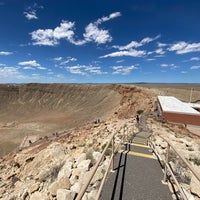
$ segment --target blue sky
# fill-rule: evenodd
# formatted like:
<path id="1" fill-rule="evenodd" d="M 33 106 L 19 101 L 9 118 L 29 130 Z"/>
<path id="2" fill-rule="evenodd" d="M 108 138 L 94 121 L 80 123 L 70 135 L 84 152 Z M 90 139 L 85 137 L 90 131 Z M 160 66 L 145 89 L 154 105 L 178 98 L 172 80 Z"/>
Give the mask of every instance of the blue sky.
<path id="1" fill-rule="evenodd" d="M 133 82 L 200 83 L 200 0 L 128 0 L 123 1 L 115 0 L 103 0 L 99 1 L 95 0 L 42 0 L 38 1 L 20 0 L 0 0 L 0 83 L 27 83 L 31 82 L 64 83 L 129 83 Z"/>

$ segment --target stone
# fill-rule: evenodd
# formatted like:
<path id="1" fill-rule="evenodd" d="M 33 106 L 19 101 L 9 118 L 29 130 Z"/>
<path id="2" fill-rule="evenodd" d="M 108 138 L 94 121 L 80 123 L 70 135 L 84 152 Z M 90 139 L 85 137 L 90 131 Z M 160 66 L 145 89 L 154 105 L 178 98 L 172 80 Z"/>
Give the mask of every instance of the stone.
<path id="1" fill-rule="evenodd" d="M 74 185 L 78 180 L 78 176 L 77 175 L 73 175 L 70 177 L 70 181 L 71 185 Z"/>
<path id="2" fill-rule="evenodd" d="M 191 179 L 190 185 L 190 189 L 191 193 L 199 197 L 200 197 L 200 183 L 197 178 L 193 175 Z"/>
<path id="3" fill-rule="evenodd" d="M 38 182 L 34 183 L 34 184 L 30 186 L 29 190 L 31 194 L 38 190 L 40 186 L 40 182 Z"/>
<path id="4" fill-rule="evenodd" d="M 22 200 L 26 200 L 26 199 L 29 195 L 28 190 L 26 188 L 23 192 L 22 197 L 21 195 Z"/>
<path id="5" fill-rule="evenodd" d="M 80 189 L 81 191 L 82 184 L 78 182 L 74 184 L 70 189 L 72 191 L 76 193 L 79 193 Z"/>
<path id="6" fill-rule="evenodd" d="M 102 179 L 104 175 L 103 171 L 104 171 L 102 166 L 100 166 L 97 170 L 91 182 L 91 184 L 93 184 L 98 181 Z"/>
<path id="7" fill-rule="evenodd" d="M 71 183 L 70 185 L 69 177 L 68 179 L 66 178 L 62 178 L 52 183 L 49 187 L 49 192 L 54 196 L 56 196 L 58 188 L 59 189 L 70 189 Z"/>
<path id="8" fill-rule="evenodd" d="M 30 200 L 48 200 L 49 199 L 47 195 L 39 192 L 38 191 L 34 193 L 30 196 Z"/>
<path id="9" fill-rule="evenodd" d="M 57 197 L 56 195 L 57 199 L 58 200 L 73 200 L 75 196 L 76 193 L 70 190 L 62 189 L 58 189 L 57 192 Z"/>
<path id="10" fill-rule="evenodd" d="M 98 190 L 97 192 L 97 190 L 93 190 L 89 193 L 88 194 L 88 199 L 91 200 L 95 200 L 97 195 Z"/>
<path id="11" fill-rule="evenodd" d="M 97 151 L 93 152 L 92 156 L 93 154 L 93 158 L 96 164 L 96 162 L 97 162 L 101 155 L 101 153 L 99 152 L 95 152 Z"/>
<path id="12" fill-rule="evenodd" d="M 77 166 L 77 168 L 83 172 L 85 172 L 89 170 L 89 165 L 90 167 L 91 160 L 82 160 Z"/>
<path id="13" fill-rule="evenodd" d="M 80 155 L 76 160 L 76 165 L 78 165 L 84 160 L 86 160 L 86 153 L 81 153 Z"/>
<path id="14" fill-rule="evenodd" d="M 68 179 L 71 175 L 72 171 L 72 167 L 73 163 L 71 162 L 66 161 L 66 162 L 59 172 L 58 175 L 58 179 L 62 178 L 63 177 L 68 177 Z"/>

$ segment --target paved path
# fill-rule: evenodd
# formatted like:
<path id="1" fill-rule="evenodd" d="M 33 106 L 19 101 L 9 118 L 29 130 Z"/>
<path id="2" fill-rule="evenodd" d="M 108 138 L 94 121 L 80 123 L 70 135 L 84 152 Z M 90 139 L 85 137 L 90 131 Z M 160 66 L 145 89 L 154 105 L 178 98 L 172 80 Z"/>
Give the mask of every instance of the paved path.
<path id="1" fill-rule="evenodd" d="M 152 155 L 151 150 L 147 145 L 147 137 L 150 135 L 146 132 L 140 132 L 133 135 L 127 144 L 124 145 L 124 150 L 118 153 L 114 161 L 115 163 L 115 172 L 111 172 L 104 186 L 100 199 L 103 200 L 172 200 L 171 194 L 169 190 L 167 185 L 162 185 L 163 173 L 161 167 L 157 159 Z"/>

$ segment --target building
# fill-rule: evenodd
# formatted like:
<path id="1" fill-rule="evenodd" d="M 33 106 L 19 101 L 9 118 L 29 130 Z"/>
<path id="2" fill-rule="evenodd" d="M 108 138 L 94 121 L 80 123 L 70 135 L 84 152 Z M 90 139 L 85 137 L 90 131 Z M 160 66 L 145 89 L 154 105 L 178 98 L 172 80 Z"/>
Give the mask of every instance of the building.
<path id="1" fill-rule="evenodd" d="M 158 96 L 158 104 L 160 112 L 162 113 L 162 117 L 168 122 L 177 123 L 181 123 L 186 125 L 188 124 L 200 126 L 200 112 L 191 107 L 191 105 L 185 103 L 172 96 Z"/>

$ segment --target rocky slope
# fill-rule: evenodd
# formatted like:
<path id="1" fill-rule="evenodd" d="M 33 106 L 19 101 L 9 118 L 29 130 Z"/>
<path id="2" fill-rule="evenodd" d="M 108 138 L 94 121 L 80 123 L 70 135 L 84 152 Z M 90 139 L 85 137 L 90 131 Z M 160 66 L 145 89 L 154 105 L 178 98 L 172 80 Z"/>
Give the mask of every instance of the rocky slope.
<path id="1" fill-rule="evenodd" d="M 29 122 L 34 116 L 38 116 L 38 121 L 46 120 L 44 113 L 49 117 L 53 113 L 61 112 L 66 113 L 68 107 L 78 113 L 83 113 L 86 118 L 85 125 L 80 125 L 73 128 L 64 128 L 56 133 L 52 132 L 47 136 L 25 148 L 18 149 L 5 156 L 0 159 L 0 199 L 6 200 L 10 199 L 36 200 L 34 199 L 49 200 L 53 199 L 62 200 L 73 199 L 77 194 L 84 183 L 88 174 L 98 159 L 106 144 L 112 132 L 119 132 L 116 142 L 118 144 L 124 133 L 129 134 L 138 131 L 135 121 L 136 113 L 140 110 L 146 115 L 147 121 L 147 125 L 152 131 L 156 148 L 163 159 L 165 159 L 166 151 L 166 144 L 159 138 L 158 134 L 162 134 L 173 142 L 181 152 L 198 171 L 199 167 L 197 161 L 199 160 L 200 142 L 198 137 L 193 137 L 182 127 L 160 123 L 153 117 L 152 113 L 156 96 L 151 90 L 128 85 L 82 86 L 67 86 L 53 85 L 51 90 L 53 98 L 49 92 L 37 91 L 39 85 L 28 85 L 20 86 L 23 91 L 22 96 L 15 98 L 12 95 L 4 94 L 4 100 L 9 98 L 8 105 L 0 103 L 2 111 L 1 117 L 3 117 L 7 110 L 11 115 L 14 108 L 17 113 L 23 112 Z M 110 147 L 106 153 L 101 164 L 86 193 L 83 198 L 85 200 L 91 200 L 95 199 L 99 185 L 108 164 L 111 151 Z M 198 188 L 199 184 L 192 181 L 192 177 L 184 167 L 180 169 L 179 164 L 176 163 L 176 159 L 172 159 L 172 164 L 176 172 L 184 171 L 183 179 L 186 190 L 191 199 L 199 199 Z M 20 116 L 16 124 L 6 124 L 14 128 L 19 126 L 23 122 L 24 116 Z M 58 88 L 63 88 L 63 94 L 57 99 L 57 92 Z M 70 96 L 71 101 L 63 101 L 59 103 L 63 96 Z M 62 118 L 56 117 L 47 122 L 56 123 L 55 119 L 62 121 Z M 47 85 L 41 85 L 42 89 L 47 88 Z M 72 91 L 71 94 L 67 93 L 65 95 L 64 91 Z M 30 109 L 26 116 L 26 108 Z M 102 113 L 103 118 L 96 113 Z M 88 87 L 92 90 L 87 93 Z M 72 103 L 72 108 L 67 103 Z M 29 113 L 33 110 L 33 116 Z M 76 98 L 80 102 L 75 102 Z M 4 121 L 4 129 L 10 127 L 5 127 Z M 30 90 L 32 86 L 34 90 Z M 84 104 L 85 108 L 81 108 Z"/>

